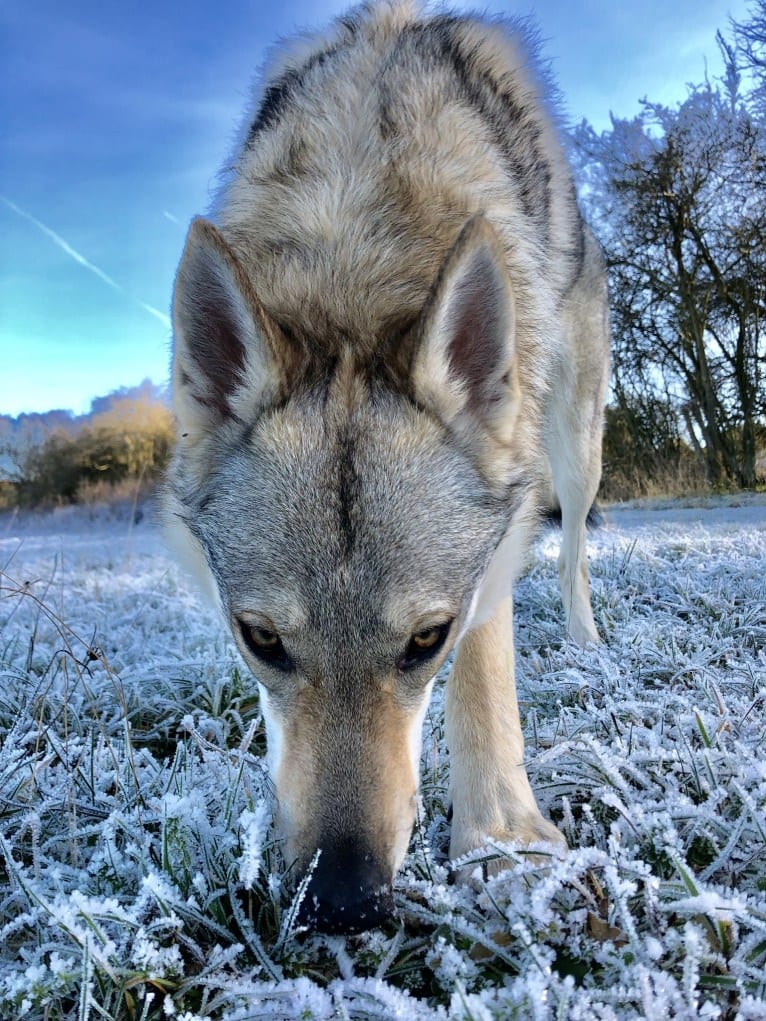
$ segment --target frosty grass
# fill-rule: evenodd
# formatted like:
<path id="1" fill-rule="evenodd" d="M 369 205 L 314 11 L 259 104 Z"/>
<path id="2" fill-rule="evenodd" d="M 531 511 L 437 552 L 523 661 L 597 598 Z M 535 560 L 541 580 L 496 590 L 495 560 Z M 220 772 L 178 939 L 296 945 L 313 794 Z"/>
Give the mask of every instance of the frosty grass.
<path id="1" fill-rule="evenodd" d="M 485 882 L 481 863 L 501 849 L 477 852 L 473 883 L 456 886 L 448 861 L 447 766 L 440 693 L 436 694 L 424 726 L 421 819 L 395 890 L 399 918 L 384 929 L 350 938 L 315 936 L 297 927 L 295 885 L 281 882 L 263 763 L 264 736 L 254 686 L 218 621 L 167 554 L 148 519 L 133 527 L 130 515 L 74 511 L 0 523 L 0 1019 L 236 1019 L 349 1018 L 459 1019 L 766 1018 L 766 503 L 732 507 L 731 502 L 713 510 L 619 511 L 590 540 L 594 610 L 605 644 L 585 651 L 563 642 L 553 532 L 540 539 L 531 571 L 517 589 L 517 648 L 530 774 L 544 811 L 558 823 L 573 850 L 563 861 L 529 860 L 519 848 L 502 847 L 515 868 Z"/>

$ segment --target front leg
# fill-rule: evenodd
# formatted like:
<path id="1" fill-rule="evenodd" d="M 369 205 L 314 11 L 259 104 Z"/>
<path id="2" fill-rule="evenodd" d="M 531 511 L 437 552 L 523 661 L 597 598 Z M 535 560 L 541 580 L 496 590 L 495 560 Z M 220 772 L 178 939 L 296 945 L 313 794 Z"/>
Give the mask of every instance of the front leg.
<path id="1" fill-rule="evenodd" d="M 513 623 L 512 598 L 508 598 L 499 605 L 490 621 L 463 636 L 446 692 L 446 735 L 451 764 L 451 791 L 453 810 L 450 856 L 454 859 L 485 844 L 487 838 L 528 843 L 543 840 L 564 844 L 563 836 L 539 811 L 524 766 L 524 743 L 521 729 L 514 674 Z"/>

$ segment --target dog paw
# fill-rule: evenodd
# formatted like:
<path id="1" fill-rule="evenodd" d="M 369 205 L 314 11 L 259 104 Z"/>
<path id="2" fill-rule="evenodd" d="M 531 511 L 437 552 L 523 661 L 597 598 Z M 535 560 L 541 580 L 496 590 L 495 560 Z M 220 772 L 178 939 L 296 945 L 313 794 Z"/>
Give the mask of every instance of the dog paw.
<path id="1" fill-rule="evenodd" d="M 601 644 L 601 639 L 598 633 L 595 629 L 580 629 L 574 630 L 570 628 L 569 637 L 578 645 L 584 648 Z"/>
<path id="2" fill-rule="evenodd" d="M 494 875 L 513 867 L 523 860 L 544 864 L 552 859 L 562 858 L 568 849 L 565 838 L 555 825 L 539 814 L 531 814 L 512 827 L 495 828 L 485 834 L 478 830 L 453 833 L 450 845 L 450 857 L 456 864 L 456 876 L 459 882 L 468 882 L 474 877 L 477 867 L 481 866 L 484 877 Z M 502 853 L 502 845 L 515 844 L 516 853 L 506 855 Z"/>
<path id="3" fill-rule="evenodd" d="M 596 628 L 592 614 L 588 607 L 588 613 L 580 615 L 573 615 L 568 624 L 568 635 L 575 643 L 582 647 L 601 644 L 601 639 Z"/>

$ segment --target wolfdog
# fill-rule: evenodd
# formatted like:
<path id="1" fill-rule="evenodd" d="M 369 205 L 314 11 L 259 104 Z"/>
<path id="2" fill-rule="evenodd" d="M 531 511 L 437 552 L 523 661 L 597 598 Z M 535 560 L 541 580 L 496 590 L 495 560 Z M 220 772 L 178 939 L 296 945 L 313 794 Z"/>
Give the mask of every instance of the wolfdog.
<path id="1" fill-rule="evenodd" d="M 600 250 L 583 221 L 547 92 L 524 26 L 475 16 L 425 13 L 400 0 L 361 5 L 322 33 L 280 47 L 256 94 L 209 218 L 192 220 L 174 288 L 173 391 L 179 436 L 164 495 L 164 512 L 215 598 L 258 684 L 275 794 L 275 815 L 287 862 L 304 871 L 320 850 L 308 887 L 305 918 L 325 931 L 353 931 L 376 925 L 392 911 L 391 884 L 407 850 L 416 810 L 422 725 L 435 674 L 454 649 L 455 659 L 445 698 L 452 814 L 450 854 L 456 859 L 492 838 L 504 841 L 560 841 L 559 831 L 539 811 L 526 774 L 513 662 L 512 583 L 523 569 L 545 510 L 560 509 L 563 536 L 558 567 L 568 634 L 579 643 L 597 641 L 586 565 L 585 522 L 599 483 L 609 340 L 606 287 Z"/>

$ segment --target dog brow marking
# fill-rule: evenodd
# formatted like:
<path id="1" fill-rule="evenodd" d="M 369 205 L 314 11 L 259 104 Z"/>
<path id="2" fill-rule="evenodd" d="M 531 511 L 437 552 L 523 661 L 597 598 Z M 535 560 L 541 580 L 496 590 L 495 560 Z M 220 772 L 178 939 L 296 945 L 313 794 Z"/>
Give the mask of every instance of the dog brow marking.
<path id="1" fill-rule="evenodd" d="M 357 482 L 354 464 L 354 441 L 350 424 L 340 433 L 338 443 L 338 504 L 341 535 L 344 539 L 345 546 L 344 550 L 346 558 L 350 556 L 354 543 L 355 531 L 352 510 Z"/>

